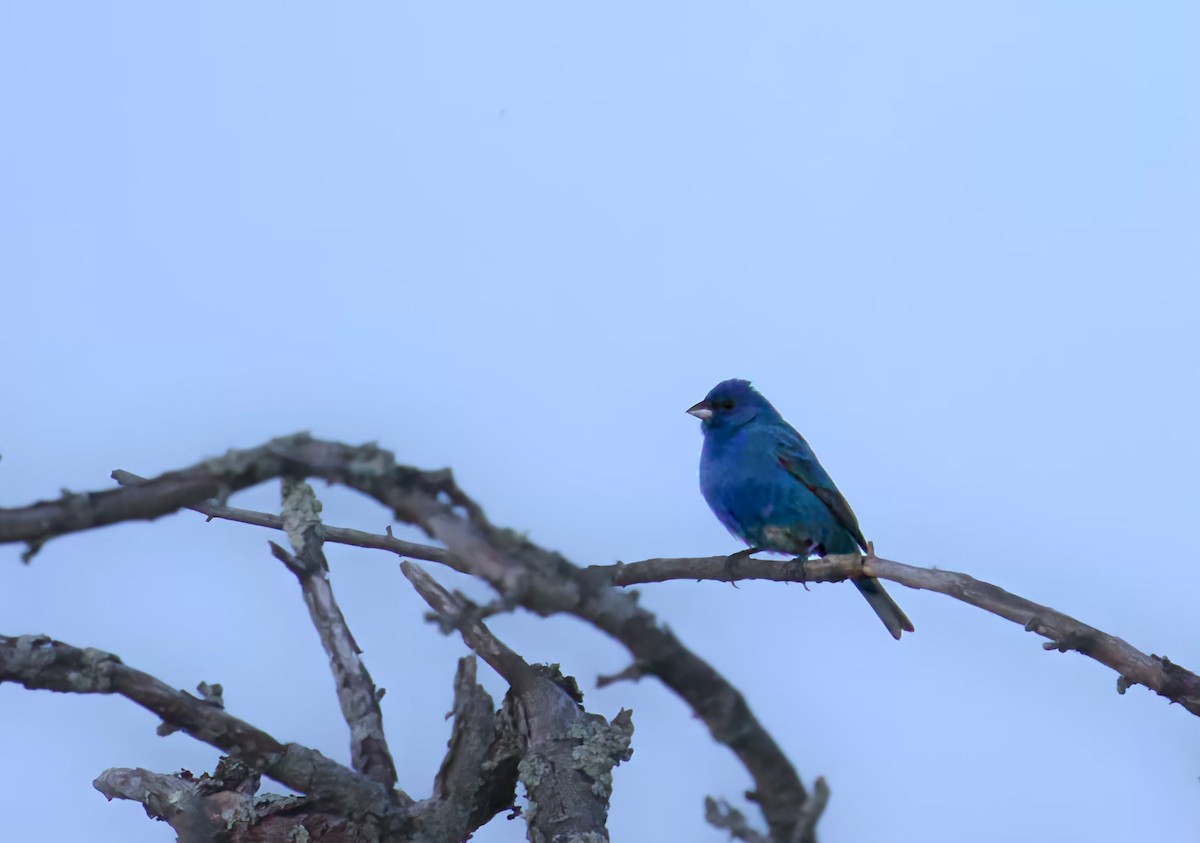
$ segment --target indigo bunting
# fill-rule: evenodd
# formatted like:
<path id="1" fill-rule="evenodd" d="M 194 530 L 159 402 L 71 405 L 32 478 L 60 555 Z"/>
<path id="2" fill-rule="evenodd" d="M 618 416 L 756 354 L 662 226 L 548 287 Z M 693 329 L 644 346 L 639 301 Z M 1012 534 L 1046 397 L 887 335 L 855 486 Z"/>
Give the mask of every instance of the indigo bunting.
<path id="1" fill-rule="evenodd" d="M 765 550 L 799 556 L 854 553 L 868 548 L 853 511 L 804 439 L 748 381 L 735 379 L 721 382 L 687 412 L 700 419 L 704 440 L 699 470 L 702 495 L 718 519 L 734 535 L 752 548 L 742 554 Z M 876 578 L 862 577 L 853 581 L 894 638 L 915 628 Z"/>

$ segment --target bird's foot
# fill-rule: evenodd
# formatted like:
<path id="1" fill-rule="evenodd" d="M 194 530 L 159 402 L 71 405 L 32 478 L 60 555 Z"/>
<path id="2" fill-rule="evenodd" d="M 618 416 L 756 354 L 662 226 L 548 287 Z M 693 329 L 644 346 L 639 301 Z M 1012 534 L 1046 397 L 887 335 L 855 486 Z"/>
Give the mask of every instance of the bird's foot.
<path id="1" fill-rule="evenodd" d="M 795 557 L 792 561 L 798 565 L 800 569 L 800 574 L 799 581 L 805 591 L 811 591 L 807 584 L 807 574 L 806 565 L 808 554 Z"/>
<path id="2" fill-rule="evenodd" d="M 807 584 L 807 576 L 806 563 L 809 557 L 814 556 L 823 557 L 825 554 L 824 546 L 819 542 L 815 541 L 809 541 L 803 554 L 794 558 L 793 562 L 797 563 L 800 567 L 800 577 L 799 581 L 806 591 L 811 591 Z"/>
<path id="3" fill-rule="evenodd" d="M 735 553 L 730 555 L 726 558 L 723 570 L 726 580 L 736 588 L 738 587 L 735 580 L 737 563 L 744 559 L 748 558 L 763 549 L 756 546 Z"/>

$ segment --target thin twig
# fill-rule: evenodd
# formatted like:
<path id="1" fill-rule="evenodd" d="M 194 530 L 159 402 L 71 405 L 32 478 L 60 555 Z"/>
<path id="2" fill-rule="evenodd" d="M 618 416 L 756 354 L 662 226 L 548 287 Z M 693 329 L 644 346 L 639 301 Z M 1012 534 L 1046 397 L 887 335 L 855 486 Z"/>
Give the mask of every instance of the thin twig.
<path id="1" fill-rule="evenodd" d="M 353 529 L 331 526 L 322 524 L 321 538 L 326 542 L 369 549 L 385 550 L 401 556 L 446 564 L 455 567 L 448 551 L 435 546 L 397 539 L 391 533 L 390 526 L 384 535 Z M 230 506 L 211 500 L 185 508 L 206 515 L 208 520 L 219 519 L 282 531 L 286 528 L 280 515 Z M 146 483 L 148 479 L 127 471 L 118 469 L 112 472 L 112 478 L 124 487 Z"/>
<path id="2" fill-rule="evenodd" d="M 1047 650 L 1077 651 L 1118 672 L 1118 692 L 1139 683 L 1196 715 L 1200 715 L 1200 677 L 1163 657 L 1145 654 L 1119 638 L 1058 611 L 1013 594 L 997 586 L 959 572 L 914 566 L 870 555 L 845 554 L 807 560 L 802 566 L 791 560 L 748 558 L 740 561 L 732 578 L 739 580 L 761 579 L 783 582 L 837 582 L 862 576 L 876 577 L 913 588 L 939 592 L 1004 618 L 1050 640 L 1043 645 Z M 598 580 L 622 586 L 681 580 L 708 580 L 726 582 L 730 579 L 725 556 L 694 558 L 662 558 L 583 569 Z"/>

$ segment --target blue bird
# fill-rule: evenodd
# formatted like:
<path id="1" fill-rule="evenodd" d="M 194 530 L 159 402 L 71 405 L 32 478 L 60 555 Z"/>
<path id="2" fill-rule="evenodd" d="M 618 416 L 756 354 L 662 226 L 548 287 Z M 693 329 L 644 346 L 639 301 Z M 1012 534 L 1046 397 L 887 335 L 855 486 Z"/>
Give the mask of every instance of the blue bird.
<path id="1" fill-rule="evenodd" d="M 715 386 L 705 398 L 686 411 L 700 419 L 704 440 L 699 471 L 702 496 L 727 530 L 752 548 L 732 557 L 764 550 L 806 557 L 867 551 L 867 544 L 853 512 L 805 440 L 747 380 L 729 379 Z M 853 581 L 894 638 L 900 639 L 902 631 L 913 632 L 914 626 L 877 579 L 863 577 Z"/>

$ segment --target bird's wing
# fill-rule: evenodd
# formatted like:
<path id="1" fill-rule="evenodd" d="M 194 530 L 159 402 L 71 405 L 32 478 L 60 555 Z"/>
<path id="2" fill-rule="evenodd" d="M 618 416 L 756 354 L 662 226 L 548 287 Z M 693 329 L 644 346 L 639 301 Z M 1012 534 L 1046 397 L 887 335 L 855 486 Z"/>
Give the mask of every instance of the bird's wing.
<path id="1" fill-rule="evenodd" d="M 824 503 L 840 525 L 850 534 L 863 550 L 867 550 L 867 544 L 855 515 L 844 497 L 837 488 L 804 438 L 791 427 L 779 429 L 776 439 L 776 456 L 780 466 L 799 481 Z"/>

